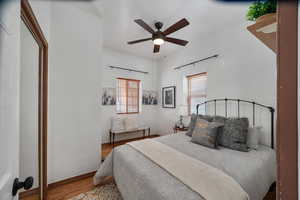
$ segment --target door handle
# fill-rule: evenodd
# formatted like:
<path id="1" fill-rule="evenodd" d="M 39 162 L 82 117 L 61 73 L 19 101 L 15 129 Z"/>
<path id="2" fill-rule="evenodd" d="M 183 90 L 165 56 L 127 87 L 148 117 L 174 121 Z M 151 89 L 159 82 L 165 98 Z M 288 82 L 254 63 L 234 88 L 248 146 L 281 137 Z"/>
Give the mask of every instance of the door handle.
<path id="1" fill-rule="evenodd" d="M 15 196 L 17 193 L 19 189 L 24 188 L 25 190 L 29 190 L 33 185 L 34 181 L 33 177 L 30 177 L 26 178 L 24 182 L 20 182 L 18 178 L 15 178 L 13 185 L 12 191 L 12 195 Z"/>

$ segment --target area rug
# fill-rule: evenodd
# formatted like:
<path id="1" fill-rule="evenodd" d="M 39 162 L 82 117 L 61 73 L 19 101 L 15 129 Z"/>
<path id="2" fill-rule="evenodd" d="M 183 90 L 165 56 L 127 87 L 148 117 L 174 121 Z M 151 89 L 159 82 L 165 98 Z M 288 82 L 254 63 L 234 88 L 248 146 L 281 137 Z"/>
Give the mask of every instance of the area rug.
<path id="1" fill-rule="evenodd" d="M 121 194 L 120 193 L 118 189 L 114 183 L 110 183 L 102 186 L 97 187 L 94 189 L 88 192 L 80 194 L 68 200 L 122 200 Z"/>

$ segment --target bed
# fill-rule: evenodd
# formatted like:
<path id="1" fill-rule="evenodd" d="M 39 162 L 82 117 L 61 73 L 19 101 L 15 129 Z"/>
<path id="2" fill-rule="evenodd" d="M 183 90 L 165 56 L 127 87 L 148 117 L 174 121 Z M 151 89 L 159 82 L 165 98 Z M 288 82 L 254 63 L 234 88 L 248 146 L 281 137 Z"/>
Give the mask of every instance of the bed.
<path id="1" fill-rule="evenodd" d="M 108 176 L 113 176 L 118 188 L 121 193 L 124 200 L 198 200 L 196 199 L 204 200 L 204 198 L 184 183 L 131 146 L 127 144 L 117 147 L 112 151 L 101 165 L 94 178 L 94 183 L 97 184 L 104 178 Z M 188 156 L 205 163 L 215 168 L 220 170 L 234 179 L 249 196 L 250 200 L 263 200 L 270 187 L 276 181 L 276 154 L 274 149 L 265 145 L 260 145 L 257 150 L 253 150 L 248 152 L 242 152 L 220 147 L 218 150 L 205 147 L 191 142 L 191 138 L 183 133 L 179 133 L 152 139 Z"/>

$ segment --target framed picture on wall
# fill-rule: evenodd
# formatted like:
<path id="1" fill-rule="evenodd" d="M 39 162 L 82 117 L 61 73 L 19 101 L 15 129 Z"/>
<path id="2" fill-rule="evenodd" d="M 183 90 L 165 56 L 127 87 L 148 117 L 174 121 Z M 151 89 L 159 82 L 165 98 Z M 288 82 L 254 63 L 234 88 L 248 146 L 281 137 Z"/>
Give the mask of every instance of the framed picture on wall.
<path id="1" fill-rule="evenodd" d="M 171 87 L 166 87 L 162 88 L 162 107 L 165 108 L 176 108 L 176 86 L 169 86 Z"/>
<path id="2" fill-rule="evenodd" d="M 116 89 L 114 88 L 103 88 L 102 99 L 102 105 L 116 105 Z"/>
<path id="3" fill-rule="evenodd" d="M 142 101 L 143 105 L 157 105 L 158 103 L 158 92 L 156 91 L 143 90 Z"/>

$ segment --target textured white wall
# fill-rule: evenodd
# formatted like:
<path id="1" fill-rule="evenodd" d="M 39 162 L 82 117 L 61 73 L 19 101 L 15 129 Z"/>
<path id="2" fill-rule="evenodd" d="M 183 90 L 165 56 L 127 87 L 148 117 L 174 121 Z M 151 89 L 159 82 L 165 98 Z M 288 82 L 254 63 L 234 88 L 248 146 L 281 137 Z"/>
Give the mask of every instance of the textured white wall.
<path id="1" fill-rule="evenodd" d="M 116 51 L 104 47 L 103 52 L 103 61 L 102 74 L 101 78 L 102 84 L 100 84 L 104 87 L 116 88 L 116 78 L 127 78 L 141 80 L 141 85 L 143 90 L 151 90 L 158 91 L 157 88 L 157 65 L 155 60 L 139 57 L 125 53 Z M 136 115 L 142 123 L 151 127 L 151 134 L 157 134 L 156 118 L 157 112 L 159 105 L 141 105 L 140 109 L 140 113 Z M 102 113 L 101 119 L 102 131 L 102 143 L 107 143 L 109 140 L 109 130 L 111 122 L 111 118 L 116 115 L 116 106 L 101 106 L 101 99 L 99 100 L 101 107 Z M 111 65 L 135 69 L 149 72 L 149 74 L 144 74 L 114 69 L 114 70 L 106 67 Z M 138 134 L 124 135 L 119 136 L 115 139 L 126 139 L 132 137 L 141 136 L 141 133 Z M 122 115 L 120 116 L 124 117 L 130 117 L 134 116 L 131 114 L 126 116 Z M 102 94 L 102 90 L 99 90 L 100 94 Z"/>
<path id="2" fill-rule="evenodd" d="M 60 2 L 56 1 L 52 2 L 51 17 L 51 42 L 49 46 L 49 111 L 48 134 L 48 170 L 49 183 L 90 172 L 96 170 L 101 158 L 100 154 L 101 138 L 101 124 L 99 99 L 100 99 L 102 55 L 102 29 L 101 18 L 89 12 L 84 12 L 91 7 L 91 2 Z"/>
<path id="3" fill-rule="evenodd" d="M 183 91 L 186 89 L 183 83 L 184 76 L 201 72 L 208 72 L 207 94 L 209 99 L 218 98 L 237 98 L 255 101 L 275 107 L 276 105 L 276 55 L 246 30 L 248 23 L 242 22 L 238 25 L 227 27 L 225 30 L 208 35 L 204 38 L 199 38 L 199 41 L 193 41 L 181 52 L 168 57 L 159 62 L 160 76 L 159 80 L 160 88 L 173 85 L 177 86 L 177 109 L 164 109 L 160 107 L 158 126 L 161 134 L 165 134 L 171 131 L 171 128 L 178 119 L 178 108 L 182 105 L 186 105 L 186 99 Z M 221 55 L 216 59 L 212 59 L 199 63 L 195 66 L 190 66 L 180 70 L 174 70 L 173 68 L 179 65 L 188 63 L 188 62 L 210 56 L 215 54 Z"/>

